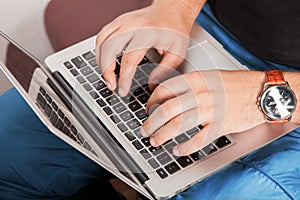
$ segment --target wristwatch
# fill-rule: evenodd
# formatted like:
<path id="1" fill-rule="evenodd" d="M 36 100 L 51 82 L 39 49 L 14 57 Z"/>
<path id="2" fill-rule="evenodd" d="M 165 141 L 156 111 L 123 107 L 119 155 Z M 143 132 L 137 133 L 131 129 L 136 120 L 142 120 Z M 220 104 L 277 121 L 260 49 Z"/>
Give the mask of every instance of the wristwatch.
<path id="1" fill-rule="evenodd" d="M 259 109 L 263 112 L 266 117 L 267 122 L 272 123 L 284 123 L 290 121 L 292 115 L 296 108 L 297 101 L 296 97 L 294 93 L 290 87 L 287 81 L 285 81 L 283 74 L 280 70 L 270 70 L 265 72 L 266 74 L 266 81 L 264 85 L 264 89 L 258 99 L 258 103 Z"/>

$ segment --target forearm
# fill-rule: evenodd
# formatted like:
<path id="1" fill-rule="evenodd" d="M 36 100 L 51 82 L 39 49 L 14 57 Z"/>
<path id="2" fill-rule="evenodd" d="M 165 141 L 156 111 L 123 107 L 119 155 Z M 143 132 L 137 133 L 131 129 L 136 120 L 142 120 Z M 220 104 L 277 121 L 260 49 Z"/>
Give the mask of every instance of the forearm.
<path id="1" fill-rule="evenodd" d="M 176 9 L 176 11 L 180 13 L 185 17 L 186 23 L 188 23 L 189 24 L 194 22 L 199 13 L 206 1 L 207 0 L 153 0 L 153 5 L 156 6 L 167 5 L 172 6 L 172 8 Z"/>
<path id="2" fill-rule="evenodd" d="M 284 75 L 285 79 L 289 84 L 291 88 L 294 92 L 296 96 L 297 100 L 297 107 L 293 115 L 291 120 L 293 123 L 300 124 L 300 80 L 300 72 L 284 72 Z"/>

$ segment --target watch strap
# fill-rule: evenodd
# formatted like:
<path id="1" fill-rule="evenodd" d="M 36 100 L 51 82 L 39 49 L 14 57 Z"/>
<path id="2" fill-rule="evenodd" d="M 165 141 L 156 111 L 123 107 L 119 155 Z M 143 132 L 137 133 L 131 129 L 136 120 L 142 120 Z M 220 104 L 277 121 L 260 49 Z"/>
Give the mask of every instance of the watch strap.
<path id="1" fill-rule="evenodd" d="M 266 83 L 268 86 L 277 85 L 282 85 L 286 84 L 286 82 L 283 75 L 282 71 L 278 70 L 269 70 L 267 71 L 266 72 Z"/>

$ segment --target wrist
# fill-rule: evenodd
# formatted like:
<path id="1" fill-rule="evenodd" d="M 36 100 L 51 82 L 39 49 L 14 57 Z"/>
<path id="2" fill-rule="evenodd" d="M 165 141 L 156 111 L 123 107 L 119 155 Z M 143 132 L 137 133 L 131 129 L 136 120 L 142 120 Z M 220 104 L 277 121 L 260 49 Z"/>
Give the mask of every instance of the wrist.
<path id="1" fill-rule="evenodd" d="M 299 83 L 300 73 L 296 72 L 283 72 L 284 76 L 286 80 L 289 84 L 290 88 L 293 90 L 296 97 L 297 102 L 297 106 L 295 111 L 291 119 L 291 123 L 292 122 L 296 124 L 300 124 L 300 85 Z"/>

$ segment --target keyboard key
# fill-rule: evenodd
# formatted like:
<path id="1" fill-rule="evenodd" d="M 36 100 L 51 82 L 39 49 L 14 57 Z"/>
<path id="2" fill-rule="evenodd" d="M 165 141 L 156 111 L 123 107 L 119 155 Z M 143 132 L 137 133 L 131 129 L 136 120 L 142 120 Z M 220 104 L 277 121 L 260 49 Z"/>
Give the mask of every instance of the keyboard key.
<path id="1" fill-rule="evenodd" d="M 97 92 L 93 91 L 91 91 L 90 94 L 93 99 L 95 99 L 99 98 L 99 94 L 98 96 Z"/>
<path id="2" fill-rule="evenodd" d="M 77 77 L 75 76 L 79 75 L 79 72 L 74 68 L 73 67 L 70 71 L 73 75 L 73 76 Z"/>
<path id="3" fill-rule="evenodd" d="M 44 109 L 46 105 L 46 101 L 43 96 L 39 93 L 37 97 L 37 102 L 39 106 L 43 109 Z"/>
<path id="4" fill-rule="evenodd" d="M 213 144 L 209 144 L 201 150 L 205 151 L 203 152 L 207 154 L 205 155 L 209 155 L 217 151 L 217 149 Z"/>
<path id="5" fill-rule="evenodd" d="M 59 109 L 57 113 L 60 118 L 63 119 L 64 119 L 65 116 L 63 112 Z"/>
<path id="6" fill-rule="evenodd" d="M 70 120 L 66 117 L 65 116 L 64 121 L 65 125 L 68 127 L 72 126 L 71 125 L 71 124 Z"/>
<path id="7" fill-rule="evenodd" d="M 99 99 L 96 101 L 100 107 L 102 107 L 106 105 L 106 104 L 103 99 L 99 98 L 101 99 Z"/>
<path id="8" fill-rule="evenodd" d="M 62 120 L 60 119 L 59 119 L 56 124 L 55 127 L 62 131 L 63 130 L 64 124 Z"/>
<path id="9" fill-rule="evenodd" d="M 87 66 L 80 70 L 80 71 L 84 76 L 86 76 L 94 72 L 93 71 L 89 66 Z"/>
<path id="10" fill-rule="evenodd" d="M 126 132 L 125 134 L 126 138 L 130 141 L 132 141 L 137 138 L 130 132 Z"/>
<path id="11" fill-rule="evenodd" d="M 147 115 L 144 109 L 142 109 L 136 112 L 135 111 L 135 115 L 139 118 L 138 119 L 142 120 L 146 118 L 147 116 Z"/>
<path id="12" fill-rule="evenodd" d="M 113 115 L 110 117 L 112 121 L 116 124 L 120 122 L 121 121 L 117 115 Z"/>
<path id="13" fill-rule="evenodd" d="M 168 175 L 164 170 L 160 168 L 161 169 L 156 170 L 157 174 L 163 179 L 168 177 Z"/>
<path id="14" fill-rule="evenodd" d="M 104 112 L 108 115 L 110 115 L 114 112 L 108 107 L 105 107 L 103 108 Z"/>
<path id="15" fill-rule="evenodd" d="M 88 91 L 92 90 L 92 88 L 88 83 L 84 83 L 86 84 L 83 84 L 83 88 L 84 87 L 86 91 Z"/>
<path id="16" fill-rule="evenodd" d="M 140 95 L 145 93 L 143 88 L 141 87 L 136 88 L 133 92 L 133 95 L 137 97 L 137 96 L 141 96 Z"/>
<path id="17" fill-rule="evenodd" d="M 172 154 L 173 154 L 173 149 L 177 144 L 173 141 L 169 143 L 164 146 L 169 153 Z"/>
<path id="18" fill-rule="evenodd" d="M 170 162 L 171 160 L 172 162 L 172 158 L 165 152 L 163 153 L 158 156 L 157 155 L 157 159 L 161 165 L 164 165 Z"/>
<path id="19" fill-rule="evenodd" d="M 199 129 L 195 127 L 190 130 L 186 132 L 189 136 L 192 136 L 196 134 L 199 130 Z"/>
<path id="20" fill-rule="evenodd" d="M 48 104 L 46 104 L 45 109 L 46 110 L 44 110 L 47 116 L 50 117 L 50 116 L 52 112 L 52 107 Z"/>
<path id="21" fill-rule="evenodd" d="M 87 77 L 87 80 L 91 83 L 93 83 L 100 80 L 100 78 L 94 73 L 90 75 Z"/>
<path id="22" fill-rule="evenodd" d="M 88 62 L 92 67 L 96 67 L 97 65 L 95 57 L 94 59 L 88 61 Z M 100 69 L 100 68 L 99 67 L 99 69 Z"/>
<path id="23" fill-rule="evenodd" d="M 80 144 L 84 144 L 85 141 L 83 136 L 79 133 L 77 134 L 77 138 L 80 143 Z"/>
<path id="24" fill-rule="evenodd" d="M 140 151 L 140 153 L 146 160 L 150 158 L 151 156 L 151 154 L 146 150 L 148 149 L 144 149 Z"/>
<path id="25" fill-rule="evenodd" d="M 96 90 L 100 90 L 106 87 L 106 84 L 101 80 L 93 84 L 93 86 Z"/>
<path id="26" fill-rule="evenodd" d="M 120 101 L 116 95 L 111 95 L 113 96 L 108 97 L 106 100 L 108 104 L 109 105 L 113 106 L 114 105 L 119 102 L 120 102 Z"/>
<path id="27" fill-rule="evenodd" d="M 130 92 L 127 96 L 121 98 L 123 102 L 127 104 L 128 103 L 132 102 L 134 99 L 134 98 Z"/>
<path id="28" fill-rule="evenodd" d="M 138 68 L 136 71 L 134 78 L 135 79 L 137 80 L 142 78 L 146 76 L 143 72 L 144 71 L 142 71 Z"/>
<path id="29" fill-rule="evenodd" d="M 121 123 L 117 125 L 119 129 L 123 132 L 125 132 L 129 129 L 125 126 L 125 124 L 121 122 Z"/>
<path id="30" fill-rule="evenodd" d="M 71 60 L 74 65 L 79 69 L 80 69 L 86 66 L 87 65 L 84 61 L 79 55 L 78 57 L 76 57 L 72 59 Z"/>
<path id="31" fill-rule="evenodd" d="M 70 69 L 74 66 L 68 61 L 66 62 L 64 62 L 64 66 L 68 69 Z"/>
<path id="32" fill-rule="evenodd" d="M 161 146 L 155 147 L 151 146 L 149 149 L 149 150 L 154 156 L 158 155 L 164 151 Z"/>
<path id="33" fill-rule="evenodd" d="M 55 126 L 56 123 L 58 119 L 58 115 L 54 112 L 52 112 L 50 118 L 51 123 Z"/>
<path id="34" fill-rule="evenodd" d="M 148 147 L 151 146 L 150 142 L 150 138 L 142 138 L 141 141 L 144 145 L 144 146 Z"/>
<path id="35" fill-rule="evenodd" d="M 73 125 L 71 125 L 70 129 L 73 134 L 76 135 L 77 135 L 78 132 L 75 126 Z"/>
<path id="36" fill-rule="evenodd" d="M 138 101 L 139 100 L 141 104 L 146 104 L 150 96 L 148 94 L 144 93 L 144 94 L 138 97 Z"/>
<path id="37" fill-rule="evenodd" d="M 64 127 L 62 131 L 64 133 L 68 136 L 72 135 L 71 134 L 70 130 L 65 126 Z"/>
<path id="38" fill-rule="evenodd" d="M 47 101 L 47 102 L 51 104 L 52 102 L 52 98 L 47 94 L 46 93 L 45 97 Z"/>
<path id="39" fill-rule="evenodd" d="M 179 163 L 182 168 L 184 168 L 192 164 L 194 162 L 187 156 L 181 156 L 183 157 L 179 157 L 176 159 L 178 163 Z"/>
<path id="40" fill-rule="evenodd" d="M 140 109 L 141 107 L 142 109 L 142 107 L 139 102 L 135 101 L 133 101 L 133 102 L 129 104 L 129 108 L 132 109 L 130 110 L 134 112 Z"/>
<path id="41" fill-rule="evenodd" d="M 193 160 L 196 161 L 197 161 L 205 157 L 204 153 L 202 151 L 198 151 L 198 152 L 193 153 L 190 155 Z"/>
<path id="42" fill-rule="evenodd" d="M 138 138 L 142 138 L 143 137 L 140 131 L 140 128 L 139 128 L 135 130 L 134 129 L 134 133 Z"/>
<path id="43" fill-rule="evenodd" d="M 144 147 L 143 146 L 138 140 L 136 140 L 132 142 L 133 146 L 138 150 L 140 150 Z"/>
<path id="44" fill-rule="evenodd" d="M 173 174 L 179 171 L 180 169 L 180 167 L 174 162 L 171 163 L 165 166 L 166 171 L 170 174 Z"/>
<path id="45" fill-rule="evenodd" d="M 92 148 L 91 147 L 86 141 L 83 145 L 84 147 L 85 148 L 89 151 L 91 151 Z"/>
<path id="46" fill-rule="evenodd" d="M 110 97 L 108 96 L 112 95 L 112 91 L 111 91 L 107 88 L 104 89 L 99 92 L 102 97 L 105 98 Z"/>
<path id="47" fill-rule="evenodd" d="M 133 120 L 129 121 L 126 123 L 128 127 L 132 130 L 133 130 L 140 126 L 141 125 L 137 119 L 131 119 Z"/>
<path id="48" fill-rule="evenodd" d="M 127 121 L 133 118 L 133 116 L 130 111 L 125 111 L 125 112 L 120 115 L 120 116 L 122 119 L 122 120 L 126 122 Z"/>
<path id="49" fill-rule="evenodd" d="M 90 51 L 88 52 L 87 52 L 82 55 L 85 60 L 89 60 L 95 57 L 93 53 Z"/>
<path id="50" fill-rule="evenodd" d="M 39 88 L 40 93 L 44 96 L 46 95 L 46 92 L 44 88 L 42 87 Z"/>
<path id="51" fill-rule="evenodd" d="M 231 142 L 226 136 L 221 136 L 221 137 L 215 140 L 214 143 L 218 148 L 222 148 L 232 143 Z"/>
<path id="52" fill-rule="evenodd" d="M 121 103 L 116 104 L 118 105 L 113 106 L 113 110 L 117 113 L 120 113 L 124 111 L 125 109 L 126 111 L 126 108 L 124 104 L 120 102 Z"/>
<path id="53" fill-rule="evenodd" d="M 182 143 L 188 140 L 190 138 L 188 136 L 184 134 L 181 134 L 176 137 L 175 138 L 176 142 L 178 143 Z"/>
<path id="54" fill-rule="evenodd" d="M 82 83 L 86 82 L 84 78 L 80 75 L 80 76 L 77 77 L 77 81 L 81 84 L 84 84 Z"/>
<path id="55" fill-rule="evenodd" d="M 58 108 L 57 104 L 53 101 L 52 100 L 52 105 L 51 103 L 53 110 L 57 111 L 58 109 Z"/>
<path id="56" fill-rule="evenodd" d="M 149 75 L 155 67 L 153 64 L 146 64 L 148 65 L 144 65 L 140 67 L 145 73 Z"/>
<path id="57" fill-rule="evenodd" d="M 148 160 L 148 162 L 153 169 L 155 169 L 159 167 L 159 165 L 157 161 L 153 158 L 152 158 Z"/>

